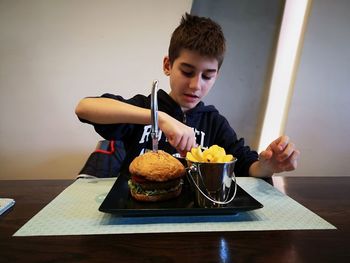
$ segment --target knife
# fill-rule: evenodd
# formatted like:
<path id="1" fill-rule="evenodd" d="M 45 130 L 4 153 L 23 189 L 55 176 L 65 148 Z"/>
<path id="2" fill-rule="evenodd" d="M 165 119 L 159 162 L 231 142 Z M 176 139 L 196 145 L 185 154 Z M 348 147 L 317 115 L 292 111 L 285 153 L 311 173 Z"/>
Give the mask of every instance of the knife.
<path id="1" fill-rule="evenodd" d="M 158 138 L 159 134 L 158 123 L 158 105 L 157 98 L 158 84 L 158 80 L 154 80 L 152 85 L 151 98 L 151 121 L 152 129 L 151 127 L 152 146 L 152 150 L 153 152 L 157 152 L 158 150 Z"/>

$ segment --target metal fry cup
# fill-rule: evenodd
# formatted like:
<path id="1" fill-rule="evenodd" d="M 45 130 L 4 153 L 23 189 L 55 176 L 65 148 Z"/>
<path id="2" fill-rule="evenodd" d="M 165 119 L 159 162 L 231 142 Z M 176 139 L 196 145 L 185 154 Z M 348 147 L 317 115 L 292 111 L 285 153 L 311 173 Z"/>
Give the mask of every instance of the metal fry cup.
<path id="1" fill-rule="evenodd" d="M 187 172 L 187 176 L 194 187 L 195 195 L 195 201 L 198 206 L 204 208 L 217 207 L 222 206 L 228 204 L 233 201 L 236 194 L 237 188 L 236 180 L 234 172 L 234 167 L 237 160 L 235 157 L 232 161 L 224 163 L 190 162 L 192 161 L 187 160 L 188 165 Z"/>

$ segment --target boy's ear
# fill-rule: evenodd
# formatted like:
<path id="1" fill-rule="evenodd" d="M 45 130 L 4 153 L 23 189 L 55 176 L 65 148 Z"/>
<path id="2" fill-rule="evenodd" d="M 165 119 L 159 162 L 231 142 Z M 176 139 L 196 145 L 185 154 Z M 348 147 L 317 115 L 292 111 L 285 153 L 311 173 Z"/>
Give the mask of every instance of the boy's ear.
<path id="1" fill-rule="evenodd" d="M 171 67 L 169 57 L 167 56 L 165 56 L 163 60 L 163 70 L 165 75 L 168 76 L 170 75 L 170 71 Z"/>

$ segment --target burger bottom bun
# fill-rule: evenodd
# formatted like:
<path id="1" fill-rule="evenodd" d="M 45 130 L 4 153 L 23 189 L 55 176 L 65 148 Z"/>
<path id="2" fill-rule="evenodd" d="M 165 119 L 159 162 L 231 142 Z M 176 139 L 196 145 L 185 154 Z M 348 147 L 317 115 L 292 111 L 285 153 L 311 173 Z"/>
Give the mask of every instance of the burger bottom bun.
<path id="1" fill-rule="evenodd" d="M 182 189 L 182 185 L 180 185 L 180 186 L 177 190 L 169 192 L 162 194 L 154 195 L 150 195 L 140 194 L 130 190 L 131 196 L 135 199 L 139 201 L 146 202 L 155 202 L 168 200 L 179 196 L 181 193 Z"/>

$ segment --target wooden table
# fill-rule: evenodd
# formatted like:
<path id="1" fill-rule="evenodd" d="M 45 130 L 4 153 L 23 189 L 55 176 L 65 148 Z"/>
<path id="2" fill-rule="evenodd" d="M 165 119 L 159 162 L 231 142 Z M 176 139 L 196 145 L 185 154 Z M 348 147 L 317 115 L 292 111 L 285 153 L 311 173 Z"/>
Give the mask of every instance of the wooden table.
<path id="1" fill-rule="evenodd" d="M 350 262 L 350 177 L 281 177 L 285 193 L 337 227 L 337 230 L 268 231 L 261 231 L 180 233 L 109 235 L 67 236 L 32 237 L 11 237 L 14 233 L 73 181 L 66 180 L 0 181 L 0 197 L 13 197 L 17 201 L 14 208 L 0 217 L 0 262 L 161 262 L 299 262 Z"/>

